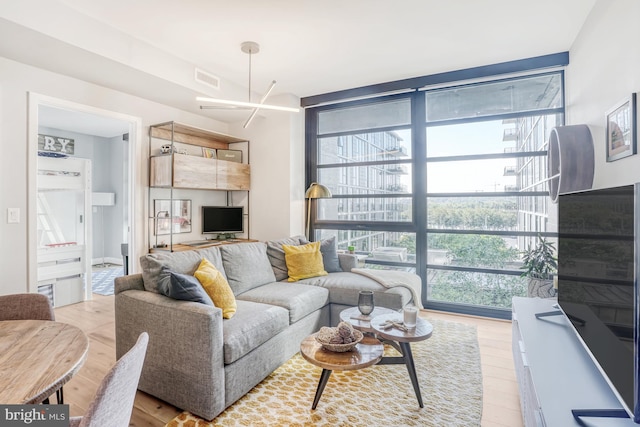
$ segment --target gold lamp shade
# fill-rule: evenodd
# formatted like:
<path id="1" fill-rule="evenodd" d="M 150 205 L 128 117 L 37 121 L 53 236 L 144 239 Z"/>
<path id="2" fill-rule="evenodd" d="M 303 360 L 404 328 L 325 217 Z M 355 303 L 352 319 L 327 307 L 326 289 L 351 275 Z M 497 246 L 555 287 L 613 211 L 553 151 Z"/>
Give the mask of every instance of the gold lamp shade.
<path id="1" fill-rule="evenodd" d="M 326 198 L 331 198 L 332 196 L 331 191 L 325 186 L 319 183 L 313 182 L 306 191 L 305 198 L 309 199 Z"/>

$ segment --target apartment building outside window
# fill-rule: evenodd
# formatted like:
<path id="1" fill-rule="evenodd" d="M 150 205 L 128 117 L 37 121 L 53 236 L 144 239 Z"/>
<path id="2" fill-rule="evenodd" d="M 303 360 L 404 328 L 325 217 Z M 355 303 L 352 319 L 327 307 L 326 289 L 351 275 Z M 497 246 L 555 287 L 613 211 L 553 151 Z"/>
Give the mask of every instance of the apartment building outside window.
<path id="1" fill-rule="evenodd" d="M 526 279 L 521 276 L 521 254 L 539 235 L 554 238 L 555 205 L 549 199 L 546 167 L 547 141 L 552 127 L 563 125 L 564 111 L 562 70 L 472 83 L 462 82 L 395 95 L 314 107 L 306 116 L 312 120 L 313 135 L 308 141 L 308 178 L 330 187 L 334 198 L 316 200 L 311 229 L 317 240 L 336 235 L 340 251 L 354 246 L 369 268 L 397 269 L 414 272 L 423 279 L 423 299 L 428 307 L 508 318 L 512 296 L 526 295 Z"/>

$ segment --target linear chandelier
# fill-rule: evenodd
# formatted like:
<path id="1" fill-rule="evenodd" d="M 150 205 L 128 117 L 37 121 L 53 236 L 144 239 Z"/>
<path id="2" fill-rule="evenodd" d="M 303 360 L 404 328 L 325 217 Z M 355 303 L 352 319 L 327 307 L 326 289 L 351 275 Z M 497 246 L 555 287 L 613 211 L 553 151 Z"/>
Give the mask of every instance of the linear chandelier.
<path id="1" fill-rule="evenodd" d="M 281 111 L 288 112 L 299 112 L 298 108 L 287 107 L 269 104 L 264 103 L 274 88 L 276 83 L 273 79 L 269 87 L 258 103 L 251 101 L 251 61 L 252 55 L 259 52 L 259 46 L 256 42 L 246 41 L 241 44 L 241 50 L 249 55 L 249 101 L 238 101 L 207 97 L 196 97 L 197 101 L 205 102 L 218 105 L 201 105 L 199 109 L 218 109 L 222 108 L 249 109 L 253 110 L 243 127 L 246 129 L 260 109 Z"/>

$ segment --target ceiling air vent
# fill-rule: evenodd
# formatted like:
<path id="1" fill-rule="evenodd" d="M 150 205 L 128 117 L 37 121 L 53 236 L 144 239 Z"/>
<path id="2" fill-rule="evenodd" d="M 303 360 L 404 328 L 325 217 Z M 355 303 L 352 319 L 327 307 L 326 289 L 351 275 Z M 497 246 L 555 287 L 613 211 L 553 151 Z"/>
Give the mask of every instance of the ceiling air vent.
<path id="1" fill-rule="evenodd" d="M 195 71 L 195 80 L 200 83 L 219 90 L 220 88 L 220 79 L 216 76 L 200 69 L 196 68 Z"/>

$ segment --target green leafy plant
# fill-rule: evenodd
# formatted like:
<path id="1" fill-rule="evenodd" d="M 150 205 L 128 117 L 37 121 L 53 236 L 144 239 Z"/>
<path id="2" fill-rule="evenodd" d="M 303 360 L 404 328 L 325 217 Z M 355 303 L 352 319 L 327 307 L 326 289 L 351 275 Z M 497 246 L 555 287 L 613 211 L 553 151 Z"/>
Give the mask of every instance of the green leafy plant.
<path id="1" fill-rule="evenodd" d="M 557 272 L 557 258 L 555 255 L 556 250 L 553 243 L 548 241 L 542 237 L 538 235 L 538 242 L 536 246 L 531 249 L 531 245 L 527 250 L 522 252 L 523 256 L 523 266 L 520 268 L 525 270 L 521 276 L 541 279 L 551 279 L 553 275 Z"/>

